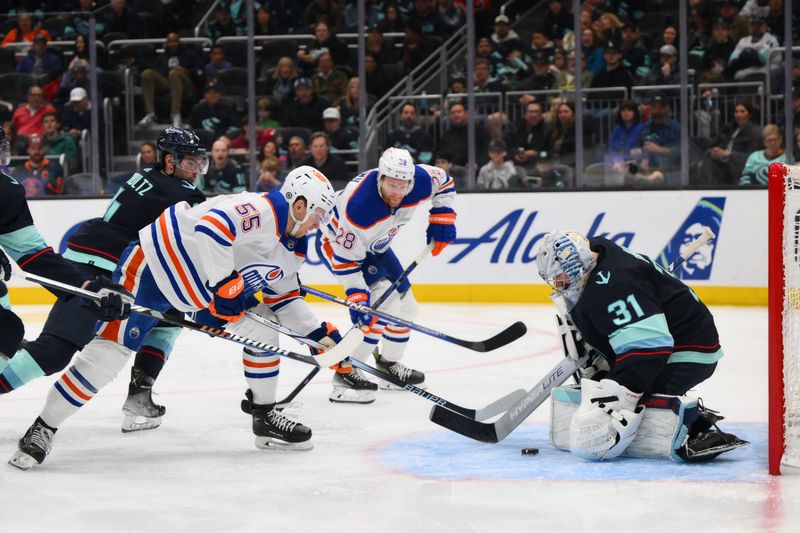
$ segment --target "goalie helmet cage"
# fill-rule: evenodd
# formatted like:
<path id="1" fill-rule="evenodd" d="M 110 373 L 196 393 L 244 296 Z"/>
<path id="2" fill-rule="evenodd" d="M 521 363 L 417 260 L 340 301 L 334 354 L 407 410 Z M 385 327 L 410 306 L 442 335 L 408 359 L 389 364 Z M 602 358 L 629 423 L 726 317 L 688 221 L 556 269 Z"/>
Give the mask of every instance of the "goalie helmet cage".
<path id="1" fill-rule="evenodd" d="M 768 245 L 769 249 L 768 281 L 769 301 L 768 321 L 769 357 L 769 473 L 775 475 L 781 475 L 781 466 L 800 467 L 800 166 L 791 166 L 776 162 L 769 167 Z"/>

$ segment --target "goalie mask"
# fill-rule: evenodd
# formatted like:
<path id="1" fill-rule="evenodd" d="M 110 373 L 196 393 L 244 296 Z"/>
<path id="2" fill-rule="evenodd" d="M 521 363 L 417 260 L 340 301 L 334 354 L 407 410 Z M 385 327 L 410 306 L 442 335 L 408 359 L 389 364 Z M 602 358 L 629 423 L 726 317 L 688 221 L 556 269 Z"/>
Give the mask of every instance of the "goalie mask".
<path id="1" fill-rule="evenodd" d="M 553 290 L 552 299 L 562 298 L 566 305 L 567 311 L 571 310 L 579 299 L 590 274 L 596 263 L 589 246 L 589 242 L 586 237 L 576 232 L 556 230 L 546 235 L 537 257 L 537 265 L 540 276 Z"/>

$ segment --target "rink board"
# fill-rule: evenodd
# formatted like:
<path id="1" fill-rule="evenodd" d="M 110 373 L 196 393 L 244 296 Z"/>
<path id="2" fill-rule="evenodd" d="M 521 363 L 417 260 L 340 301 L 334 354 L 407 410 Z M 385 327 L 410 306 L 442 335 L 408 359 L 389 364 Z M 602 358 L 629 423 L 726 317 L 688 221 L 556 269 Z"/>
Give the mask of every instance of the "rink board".
<path id="1" fill-rule="evenodd" d="M 667 263 L 676 257 L 682 243 L 690 241 L 699 224 L 711 226 L 718 236 L 679 274 L 708 304 L 766 305 L 767 285 L 767 194 L 765 190 L 727 191 L 657 191 L 490 193 L 460 194 L 456 201 L 458 240 L 439 256 L 424 261 L 412 276 L 417 300 L 432 302 L 547 302 L 548 291 L 536 272 L 535 260 L 542 236 L 555 228 L 572 229 L 593 236 L 602 235 L 654 259 L 661 258 Z M 61 200 L 33 200 L 29 202 L 38 228 L 49 244 L 63 251 L 68 236 L 81 221 L 103 214 L 109 199 Z M 397 235 L 392 247 L 404 263 L 413 259 L 424 246 L 427 206 L 423 205 L 414 220 Z M 338 293 L 333 277 L 322 265 L 312 244 L 302 274 L 303 282 Z M 14 280 L 11 284 L 11 299 L 18 303 L 47 303 L 51 297 L 44 290 Z"/>

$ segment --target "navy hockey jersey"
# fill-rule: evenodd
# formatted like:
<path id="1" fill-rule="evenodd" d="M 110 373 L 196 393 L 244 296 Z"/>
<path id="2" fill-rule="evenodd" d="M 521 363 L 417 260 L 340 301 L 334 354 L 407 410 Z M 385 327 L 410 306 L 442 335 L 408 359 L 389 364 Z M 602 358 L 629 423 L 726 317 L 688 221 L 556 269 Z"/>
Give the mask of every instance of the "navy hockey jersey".
<path id="1" fill-rule="evenodd" d="M 672 363 L 714 363 L 723 356 L 712 314 L 690 288 L 648 257 L 629 250 L 601 237 L 590 238 L 590 248 L 599 255 L 581 296 L 570 314 L 575 324 L 587 342 L 605 355 L 613 368 L 607 377 L 637 392 L 652 392 L 652 384 L 665 365 Z"/>

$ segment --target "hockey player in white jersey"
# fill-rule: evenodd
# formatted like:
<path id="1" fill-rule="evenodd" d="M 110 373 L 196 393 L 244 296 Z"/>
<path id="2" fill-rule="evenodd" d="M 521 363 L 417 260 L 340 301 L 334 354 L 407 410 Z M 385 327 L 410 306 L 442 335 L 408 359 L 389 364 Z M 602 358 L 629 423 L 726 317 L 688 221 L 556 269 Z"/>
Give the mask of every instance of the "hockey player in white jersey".
<path id="1" fill-rule="evenodd" d="M 392 241 L 400 229 L 410 221 L 419 205 L 428 200 L 432 200 L 427 231 L 427 241 L 434 244 L 432 254 L 437 255 L 456 238 L 456 214 L 452 207 L 455 197 L 454 179 L 437 167 L 415 164 L 409 152 L 403 149 L 389 148 L 383 152 L 377 168 L 359 174 L 337 195 L 336 204 L 329 222 L 321 227 L 317 247 L 320 257 L 339 282 L 344 286 L 348 300 L 369 306 L 371 300 L 376 300 L 403 273 L 403 268 L 391 248 Z M 399 362 L 406 348 L 410 333 L 408 328 L 375 320 L 351 310 L 351 321 L 369 324 L 369 330 L 358 352 L 352 355 L 362 360 L 374 352 L 377 366 L 382 370 L 419 387 L 424 387 L 425 377 L 422 372 L 410 368 Z M 333 389 L 329 399 L 334 402 L 372 403 L 377 386 L 354 373 L 335 375 Z M 418 307 L 407 279 L 386 301 L 381 310 L 412 322 Z M 381 388 L 395 388 L 387 382 L 381 381 Z"/>
<path id="2" fill-rule="evenodd" d="M 342 338 L 332 326 L 317 319 L 300 296 L 296 273 L 305 258 L 308 232 L 315 230 L 328 219 L 334 204 L 334 191 L 326 177 L 315 169 L 305 166 L 291 171 L 280 191 L 267 194 L 245 193 L 219 196 L 190 208 L 185 201 L 170 207 L 154 222 L 140 231 L 139 242 L 133 241 L 122 255 L 114 278 L 134 295 L 137 304 L 162 312 L 172 308 L 185 312 L 206 312 L 222 322 L 232 323 L 226 330 L 276 346 L 277 333 L 244 316 L 244 311 L 257 304 L 255 312 L 277 321 L 325 346 L 332 346 Z M 19 443 L 19 449 L 9 462 L 24 470 L 43 461 L 50 449 L 56 428 L 88 401 L 117 374 L 158 320 L 134 313 L 129 319 L 101 326 L 96 336 L 55 383 L 40 415 Z M 261 448 L 310 449 L 311 429 L 284 416 L 275 408 L 279 355 L 248 349 L 243 352 L 244 375 L 253 396 L 253 430 L 256 435 L 256 446 Z M 252 294 L 262 288 L 265 302 L 259 305 Z"/>

